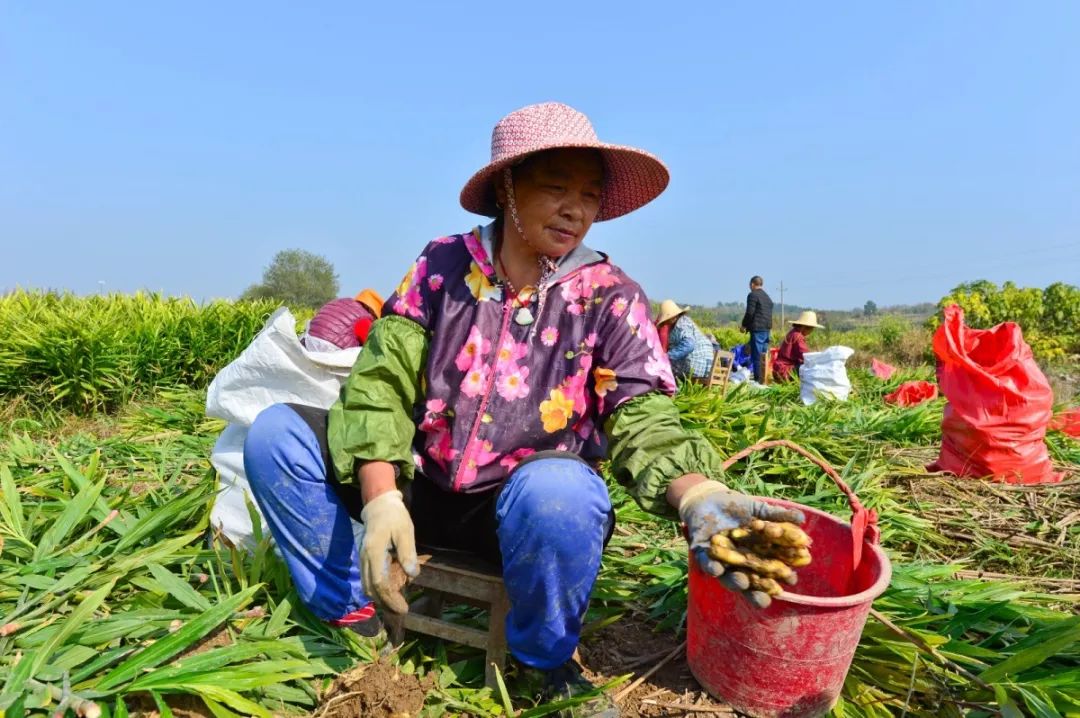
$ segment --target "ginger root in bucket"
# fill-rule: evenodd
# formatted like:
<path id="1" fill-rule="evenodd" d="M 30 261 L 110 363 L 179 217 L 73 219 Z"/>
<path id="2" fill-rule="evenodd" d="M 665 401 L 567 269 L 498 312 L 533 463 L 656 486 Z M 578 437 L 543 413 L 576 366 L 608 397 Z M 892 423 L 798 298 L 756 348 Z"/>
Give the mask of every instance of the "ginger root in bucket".
<path id="1" fill-rule="evenodd" d="M 770 597 L 779 595 L 783 590 L 780 584 L 795 585 L 798 580 L 794 569 L 811 564 L 810 537 L 795 524 L 786 522 L 772 522 L 755 519 L 744 526 L 719 532 L 711 537 L 708 553 L 715 560 L 734 568 L 732 580 L 740 588 L 743 584 Z"/>

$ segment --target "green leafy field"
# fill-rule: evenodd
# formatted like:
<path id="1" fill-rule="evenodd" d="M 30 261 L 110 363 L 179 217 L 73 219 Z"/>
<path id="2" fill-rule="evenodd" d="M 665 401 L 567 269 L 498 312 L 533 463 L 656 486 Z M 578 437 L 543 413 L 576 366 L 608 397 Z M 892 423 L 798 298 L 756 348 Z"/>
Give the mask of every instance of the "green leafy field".
<path id="1" fill-rule="evenodd" d="M 216 481 L 207 459 L 222 424 L 203 417 L 203 391 L 159 384 L 142 386 L 114 414 L 12 411 L 0 427 L 0 703 L 4 716 L 35 714 L 126 715 L 152 710 L 162 715 L 267 715 L 316 713 L 337 673 L 374 659 L 375 648 L 347 632 L 327 628 L 301 608 L 281 562 L 267 549 L 250 556 L 207 541 L 207 516 Z M 761 439 L 789 438 L 826 459 L 880 516 L 883 543 L 894 562 L 894 582 L 874 605 L 891 625 L 869 618 L 836 716 L 1080 716 L 1080 443 L 1056 432 L 1047 437 L 1053 457 L 1071 475 L 1061 485 L 1031 489 L 928 476 L 922 468 L 935 454 L 943 402 L 907 409 L 886 406 L 880 398 L 905 378 L 930 378 L 927 368 L 907 371 L 885 383 L 852 369 L 856 391 L 851 401 L 803 407 L 793 386 L 757 394 L 737 388 L 726 396 L 690 386 L 677 398 L 686 425 L 703 432 L 725 456 Z M 585 644 L 604 641 L 611 628 L 634 620 L 675 646 L 684 628 L 686 557 L 676 525 L 646 514 L 613 485 L 619 528 L 609 547 L 590 611 Z M 538 706 L 510 674 L 504 692 L 484 689 L 481 654 L 427 640 L 411 640 L 389 658 L 403 673 L 432 676 L 424 715 L 546 715 L 558 706 Z M 846 517 L 845 501 L 816 467 L 783 449 L 739 463 L 726 481 L 750 493 L 781 496 Z M 608 675 L 622 685 L 648 665 Z M 639 703 L 640 715 L 665 715 Z M 256 328 L 265 310 L 250 310 Z"/>
<path id="2" fill-rule="evenodd" d="M 6 339 L 0 346 L 0 396 L 10 399 L 9 412 L 17 408 L 34 413 L 65 410 L 83 413 L 116 409 L 132 399 L 149 396 L 157 387 L 172 385 L 204 386 L 249 343 L 277 304 L 271 301 L 243 302 L 217 301 L 201 305 L 188 298 L 171 298 L 156 294 L 112 295 L 83 297 L 67 294 L 17 291 L 0 296 L 0 335 Z"/>

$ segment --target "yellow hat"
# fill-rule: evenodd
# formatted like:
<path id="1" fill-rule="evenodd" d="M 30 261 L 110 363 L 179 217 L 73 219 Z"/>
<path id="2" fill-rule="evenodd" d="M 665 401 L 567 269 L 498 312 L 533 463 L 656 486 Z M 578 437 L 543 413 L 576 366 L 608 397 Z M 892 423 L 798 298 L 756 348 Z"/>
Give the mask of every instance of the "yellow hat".
<path id="1" fill-rule="evenodd" d="M 789 321 L 790 324 L 795 325 L 812 327 L 817 328 L 826 328 L 817 322 L 817 317 L 815 311 L 803 311 L 796 320 Z"/>
<path id="2" fill-rule="evenodd" d="M 666 299 L 661 303 L 655 324 L 659 325 L 677 317 L 685 312 L 689 311 L 689 307 L 681 308 L 672 300 Z"/>
<path id="3" fill-rule="evenodd" d="M 363 304 L 374 314 L 376 318 L 380 318 L 384 301 L 382 297 L 373 289 L 367 288 L 357 294 L 354 299 Z"/>

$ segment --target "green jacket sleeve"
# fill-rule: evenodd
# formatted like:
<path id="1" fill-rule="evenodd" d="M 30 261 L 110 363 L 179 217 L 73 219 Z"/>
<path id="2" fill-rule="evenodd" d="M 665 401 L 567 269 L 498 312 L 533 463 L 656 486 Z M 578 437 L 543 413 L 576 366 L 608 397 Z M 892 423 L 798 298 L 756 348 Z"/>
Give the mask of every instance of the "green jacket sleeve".
<path id="1" fill-rule="evenodd" d="M 652 392 L 634 398 L 619 407 L 605 423 L 604 428 L 609 447 L 610 469 L 614 478 L 623 485 L 644 509 L 652 513 L 673 518 L 677 513 L 666 501 L 666 490 L 672 480 L 688 473 L 699 473 L 717 480 L 723 477 L 722 460 L 706 439 L 683 428 L 676 408 L 670 397 L 657 392 Z"/>
<path id="2" fill-rule="evenodd" d="M 354 481 L 357 463 L 378 460 L 393 463 L 399 470 L 401 478 L 412 479 L 414 468 L 411 449 L 416 427 L 413 420 L 413 409 L 421 394 L 422 373 L 426 363 L 428 340 L 424 329 L 411 320 L 395 316 L 387 316 L 374 323 L 361 353 L 341 391 L 339 399 L 330 409 L 328 423 L 328 438 L 332 460 L 339 479 L 344 482 Z"/>

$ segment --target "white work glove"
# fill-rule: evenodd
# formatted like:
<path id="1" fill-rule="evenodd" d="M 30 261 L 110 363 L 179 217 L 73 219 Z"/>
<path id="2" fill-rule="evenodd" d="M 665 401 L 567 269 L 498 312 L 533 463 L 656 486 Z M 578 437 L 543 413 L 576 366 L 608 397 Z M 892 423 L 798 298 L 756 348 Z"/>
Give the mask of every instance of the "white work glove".
<path id="1" fill-rule="evenodd" d="M 362 586 L 380 605 L 395 613 L 403 614 L 408 612 L 408 605 L 399 588 L 392 585 L 390 569 L 392 560 L 391 548 L 407 577 L 415 578 L 419 572 L 415 543 L 414 527 L 400 491 L 393 490 L 379 495 L 364 506 L 361 516 L 365 529 L 364 539 L 360 550 L 360 562 Z"/>
<path id="2" fill-rule="evenodd" d="M 726 573 L 722 563 L 711 558 L 708 553 L 711 537 L 717 533 L 747 525 L 751 520 L 756 518 L 768 521 L 802 523 L 806 520 L 802 512 L 774 506 L 753 497 L 732 491 L 719 482 L 705 481 L 693 486 L 686 491 L 680 501 L 678 512 L 681 520 L 685 523 L 692 555 L 702 570 L 710 575 L 717 577 L 726 588 L 740 592 L 758 608 L 768 607 L 771 599 L 764 593 L 750 589 L 749 584 L 741 583 L 739 573 Z"/>

